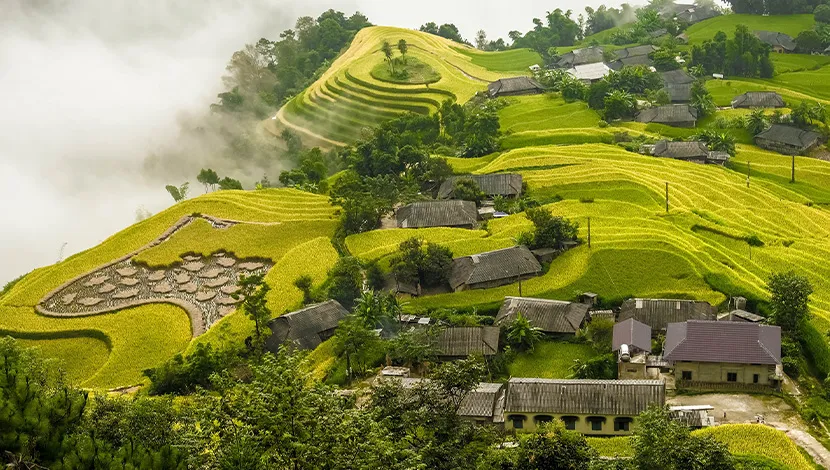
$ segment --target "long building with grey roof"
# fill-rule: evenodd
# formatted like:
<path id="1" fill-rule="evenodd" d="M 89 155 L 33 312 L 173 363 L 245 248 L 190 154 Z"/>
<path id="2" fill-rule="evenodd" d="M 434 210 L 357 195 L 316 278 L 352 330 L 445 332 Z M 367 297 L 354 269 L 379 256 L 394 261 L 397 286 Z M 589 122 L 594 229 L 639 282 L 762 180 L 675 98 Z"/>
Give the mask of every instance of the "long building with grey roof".
<path id="1" fill-rule="evenodd" d="M 816 132 L 805 130 L 791 126 L 775 124 L 768 129 L 755 136 L 755 143 L 760 147 L 769 150 L 788 155 L 802 155 L 808 153 L 819 145 L 822 141 L 822 136 Z"/>
<path id="2" fill-rule="evenodd" d="M 685 104 L 673 104 L 648 108 L 641 111 L 637 114 L 635 119 L 637 122 L 662 124 L 677 127 L 695 127 L 698 114 L 695 108 Z"/>
<path id="3" fill-rule="evenodd" d="M 716 320 L 716 309 L 706 302 L 702 301 L 671 299 L 629 299 L 624 302 L 621 308 L 618 320 L 621 322 L 632 318 L 641 323 L 648 325 L 652 330 L 652 334 L 656 335 L 665 331 L 670 323 L 684 322 L 688 320 Z"/>
<path id="4" fill-rule="evenodd" d="M 555 334 L 574 335 L 586 322 L 589 318 L 590 305 L 556 300 L 518 297 L 506 297 L 495 319 L 495 325 L 508 325 L 521 314 L 535 327 L 548 334 Z"/>
<path id="5" fill-rule="evenodd" d="M 507 198 L 514 198 L 519 197 L 522 193 L 523 180 L 521 174 L 499 173 L 498 174 L 454 176 L 446 179 L 439 188 L 438 195 L 440 199 L 452 199 L 456 181 L 463 179 L 469 179 L 475 182 L 486 196 L 491 197 L 499 196 Z"/>
<path id="6" fill-rule="evenodd" d="M 315 348 L 324 341 L 332 336 L 340 321 L 346 317 L 349 313 L 338 301 L 330 300 L 329 301 L 309 306 L 300 310 L 280 316 L 271 320 L 268 324 L 272 334 L 266 341 L 266 350 L 276 353 L 282 345 L 286 345 L 303 350 L 309 350 Z"/>
<path id="7" fill-rule="evenodd" d="M 508 248 L 453 259 L 450 277 L 450 287 L 456 291 L 497 287 L 539 275 L 543 269 L 531 251 L 525 245 Z"/>
<path id="8" fill-rule="evenodd" d="M 445 227 L 466 228 L 471 229 L 477 226 L 478 213 L 475 202 L 458 200 L 435 200 L 417 202 L 401 207 L 396 213 L 397 224 L 399 228 L 416 228 Z"/>

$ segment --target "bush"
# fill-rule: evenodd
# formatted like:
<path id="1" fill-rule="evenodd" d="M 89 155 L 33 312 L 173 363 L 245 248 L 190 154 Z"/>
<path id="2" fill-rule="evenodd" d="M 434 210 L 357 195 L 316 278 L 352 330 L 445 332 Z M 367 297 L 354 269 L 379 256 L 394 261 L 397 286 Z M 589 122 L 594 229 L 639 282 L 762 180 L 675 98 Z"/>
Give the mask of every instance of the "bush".
<path id="1" fill-rule="evenodd" d="M 211 344 L 199 343 L 191 354 L 185 357 L 180 354 L 155 369 L 148 369 L 143 372 L 152 381 L 147 391 L 151 395 L 164 395 L 168 394 L 183 395 L 194 393 L 198 388 L 211 389 L 211 375 L 228 370 L 240 362 L 238 354 L 232 350 L 215 350 Z"/>
<path id="2" fill-rule="evenodd" d="M 800 341 L 805 355 L 815 369 L 819 376 L 822 380 L 830 375 L 830 347 L 824 335 L 816 329 L 816 327 L 810 323 L 805 323 L 801 329 L 801 336 Z"/>
<path id="3" fill-rule="evenodd" d="M 823 23 L 830 23 L 830 5 L 826 4 L 821 4 L 816 7 L 814 11 L 814 18 L 816 22 Z"/>
<path id="4" fill-rule="evenodd" d="M 598 125 L 599 128 L 607 128 L 608 126 L 608 122 L 604 120 L 599 120 Z"/>

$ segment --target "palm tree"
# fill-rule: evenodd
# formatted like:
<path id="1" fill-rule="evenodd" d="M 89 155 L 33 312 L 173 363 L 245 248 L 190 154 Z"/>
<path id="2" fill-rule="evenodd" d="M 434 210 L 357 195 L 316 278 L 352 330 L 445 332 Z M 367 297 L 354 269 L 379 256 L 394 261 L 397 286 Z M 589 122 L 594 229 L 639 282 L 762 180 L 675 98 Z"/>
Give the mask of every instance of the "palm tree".
<path id="1" fill-rule="evenodd" d="M 384 54 L 385 58 L 389 65 L 391 73 L 395 74 L 394 73 L 393 52 L 392 47 L 388 41 L 384 41 L 383 46 L 382 44 L 381 50 Z"/>
<path id="2" fill-rule="evenodd" d="M 507 339 L 510 344 L 520 350 L 533 350 L 534 346 L 541 340 L 542 334 L 540 329 L 533 326 L 523 314 L 519 312 L 516 317 L 509 325 L 507 329 Z"/>
<path id="3" fill-rule="evenodd" d="M 734 136 L 727 132 L 721 130 L 711 129 L 706 129 L 696 137 L 707 144 L 710 150 L 715 151 L 722 151 L 727 153 L 731 156 L 734 156 L 736 151 L 736 141 Z"/>
<path id="4" fill-rule="evenodd" d="M 746 118 L 746 129 L 754 136 L 759 134 L 768 128 L 768 119 L 763 108 L 754 108 Z"/>
<path id="5" fill-rule="evenodd" d="M 827 123 L 828 115 L 828 111 L 827 106 L 822 103 L 815 102 L 811 108 L 811 117 L 814 121 L 818 121 L 823 124 L 827 129 L 828 125 Z"/>
<path id="6" fill-rule="evenodd" d="M 604 98 L 605 110 L 605 116 L 608 121 L 615 119 L 633 115 L 636 110 L 636 100 L 632 94 L 626 91 L 617 89 L 612 91 Z"/>

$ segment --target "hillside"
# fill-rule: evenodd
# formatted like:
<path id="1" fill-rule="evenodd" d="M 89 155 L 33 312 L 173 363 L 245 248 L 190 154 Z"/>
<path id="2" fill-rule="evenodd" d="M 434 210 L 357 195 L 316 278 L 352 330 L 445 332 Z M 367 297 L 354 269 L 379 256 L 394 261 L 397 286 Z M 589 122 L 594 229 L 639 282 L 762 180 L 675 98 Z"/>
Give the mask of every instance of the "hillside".
<path id="1" fill-rule="evenodd" d="M 481 60 L 482 54 L 464 50 L 461 45 L 434 35 L 406 29 L 390 27 L 371 27 L 360 31 L 351 45 L 313 85 L 281 108 L 274 119 L 266 121 L 266 128 L 276 134 L 286 127 L 298 133 L 308 145 L 339 146 L 353 142 L 359 138 L 364 127 L 370 127 L 407 111 L 426 113 L 434 112 L 443 101 L 451 99 L 463 104 L 479 91 L 485 90 L 488 83 L 504 76 L 516 75 L 516 73 L 498 73 L 487 69 L 492 66 L 496 70 L 521 70 L 530 59 L 533 54 L 512 52 Z M 388 41 L 394 49 L 395 57 L 400 55 L 395 45 L 403 38 L 409 46 L 408 56 L 426 64 L 441 77 L 436 82 L 419 84 L 397 83 L 378 79 L 373 69 L 380 64 L 383 68 L 385 58 L 380 49 L 384 41 Z"/>

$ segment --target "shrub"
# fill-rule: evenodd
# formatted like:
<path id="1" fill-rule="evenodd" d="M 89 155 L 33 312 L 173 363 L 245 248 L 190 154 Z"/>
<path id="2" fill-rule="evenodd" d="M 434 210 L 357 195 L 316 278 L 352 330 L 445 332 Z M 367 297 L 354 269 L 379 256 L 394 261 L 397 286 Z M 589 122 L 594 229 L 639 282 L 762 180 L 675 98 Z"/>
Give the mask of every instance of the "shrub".
<path id="1" fill-rule="evenodd" d="M 601 128 L 607 128 L 608 126 L 608 122 L 604 120 L 599 120 L 598 123 L 598 127 Z"/>
<path id="2" fill-rule="evenodd" d="M 580 197 L 579 201 L 582 203 L 592 203 L 594 202 L 594 198 L 592 197 Z"/>
<path id="3" fill-rule="evenodd" d="M 811 363 L 819 374 L 819 379 L 824 379 L 830 375 L 830 345 L 828 345 L 827 339 L 811 323 L 805 323 L 801 329 L 801 336 L 800 341 L 806 357 Z"/>

